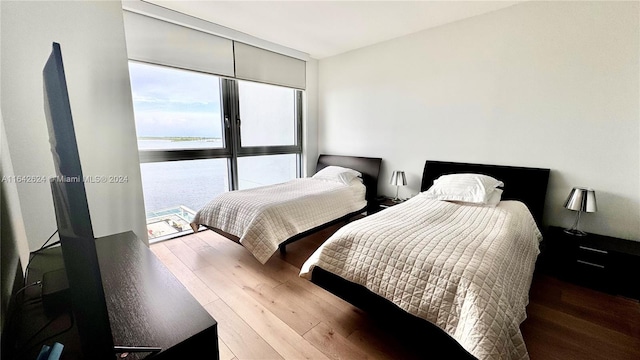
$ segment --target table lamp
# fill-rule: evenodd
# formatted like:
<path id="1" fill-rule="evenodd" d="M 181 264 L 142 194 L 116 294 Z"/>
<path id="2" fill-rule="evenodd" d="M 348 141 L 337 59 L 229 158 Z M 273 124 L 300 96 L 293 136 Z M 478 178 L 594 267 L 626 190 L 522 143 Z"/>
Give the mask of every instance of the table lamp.
<path id="1" fill-rule="evenodd" d="M 398 191 L 400 186 L 404 186 L 408 184 L 407 183 L 404 171 L 393 171 L 390 183 L 391 184 L 396 186 L 396 195 L 393 201 L 397 202 L 401 201 L 398 196 Z"/>
<path id="2" fill-rule="evenodd" d="M 571 191 L 564 205 L 565 208 L 577 212 L 573 226 L 569 229 L 564 230 L 566 233 L 577 236 L 585 236 L 586 233 L 578 229 L 581 212 L 597 212 L 597 207 L 595 193 L 593 189 L 578 187 L 574 187 Z"/>

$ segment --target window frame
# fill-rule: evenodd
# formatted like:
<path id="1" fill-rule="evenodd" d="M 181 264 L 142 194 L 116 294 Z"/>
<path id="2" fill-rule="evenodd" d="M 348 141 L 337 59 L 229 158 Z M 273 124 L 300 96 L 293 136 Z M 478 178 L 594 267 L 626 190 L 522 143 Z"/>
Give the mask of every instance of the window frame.
<path id="1" fill-rule="evenodd" d="M 234 190 L 239 189 L 238 170 L 237 159 L 241 157 L 272 155 L 289 154 L 296 154 L 296 178 L 302 177 L 301 165 L 302 143 L 303 138 L 302 123 L 302 91 L 298 89 L 288 88 L 294 91 L 294 111 L 295 117 L 294 121 L 295 141 L 294 145 L 251 146 L 241 146 L 241 134 L 240 99 L 238 87 L 238 81 L 234 79 L 228 84 L 229 106 L 225 104 L 224 113 L 225 121 L 231 128 L 232 153 L 231 162 L 229 169 L 232 174 L 230 179 Z M 277 85 L 267 84 L 271 86 L 279 86 Z M 233 122 L 228 120 L 233 118 Z"/>
<path id="2" fill-rule="evenodd" d="M 134 62 L 168 68 L 197 72 L 218 77 L 220 81 L 220 92 L 222 116 L 223 139 L 224 147 L 220 148 L 155 150 L 138 150 L 140 163 L 195 160 L 207 159 L 226 158 L 228 162 L 228 176 L 230 187 L 229 191 L 235 190 L 239 188 L 237 159 L 240 157 L 288 154 L 296 154 L 296 177 L 300 178 L 302 174 L 303 112 L 303 90 L 285 87 L 294 91 L 294 117 L 295 145 L 261 146 L 241 146 L 240 130 L 241 122 L 239 111 L 240 101 L 238 87 L 238 79 L 230 78 L 200 71 L 129 59 L 129 62 Z M 272 86 L 281 86 L 272 84 L 266 84 Z"/>

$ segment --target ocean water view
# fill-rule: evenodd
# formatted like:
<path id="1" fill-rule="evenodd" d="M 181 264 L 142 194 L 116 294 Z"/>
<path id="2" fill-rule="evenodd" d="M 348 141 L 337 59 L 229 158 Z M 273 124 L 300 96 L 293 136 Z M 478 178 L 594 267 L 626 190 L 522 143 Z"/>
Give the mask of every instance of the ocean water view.
<path id="1" fill-rule="evenodd" d="M 217 195 L 230 190 L 228 174 L 228 158 L 212 159 L 140 163 L 143 191 L 150 238 L 167 235 L 173 232 L 181 232 L 177 229 L 187 230 L 190 219 L 184 209 L 198 211 Z M 245 189 L 287 181 L 295 178 L 297 157 L 294 153 L 293 154 L 273 155 L 242 157 L 238 159 L 239 189 Z M 195 149 L 223 147 L 222 139 L 199 138 L 194 140 L 167 138 L 142 138 L 137 141 L 140 150 Z"/>

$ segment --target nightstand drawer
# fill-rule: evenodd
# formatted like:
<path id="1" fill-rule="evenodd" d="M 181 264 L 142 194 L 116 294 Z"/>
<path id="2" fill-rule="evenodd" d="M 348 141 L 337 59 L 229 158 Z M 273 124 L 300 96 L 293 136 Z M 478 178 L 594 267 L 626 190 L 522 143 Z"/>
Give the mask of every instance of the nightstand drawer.
<path id="1" fill-rule="evenodd" d="M 604 268 L 608 266 L 609 262 L 609 254 L 607 251 L 598 249 L 596 248 L 579 245 L 577 251 L 575 252 L 576 256 L 575 256 L 577 263 L 584 265 L 589 266 L 600 268 Z"/>
<path id="2" fill-rule="evenodd" d="M 585 245 L 578 245 L 578 250 L 582 252 L 590 253 L 601 254 L 605 255 L 609 253 L 608 251 Z"/>
<path id="3" fill-rule="evenodd" d="M 610 273 L 606 266 L 599 264 L 577 259 L 572 267 L 570 275 L 570 280 L 576 283 L 596 289 L 608 292 L 611 291 L 611 284 L 608 280 L 610 277 Z"/>
<path id="4" fill-rule="evenodd" d="M 592 262 L 584 260 L 578 259 L 576 259 L 578 266 L 583 267 L 585 266 L 597 269 L 606 269 L 606 265 L 604 263 Z"/>

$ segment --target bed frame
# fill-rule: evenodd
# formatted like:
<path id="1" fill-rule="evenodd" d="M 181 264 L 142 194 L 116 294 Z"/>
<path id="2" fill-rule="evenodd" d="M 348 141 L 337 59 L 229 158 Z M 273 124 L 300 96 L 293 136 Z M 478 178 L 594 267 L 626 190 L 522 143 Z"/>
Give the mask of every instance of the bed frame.
<path id="1" fill-rule="evenodd" d="M 361 209 L 316 227 L 290 237 L 279 245 L 279 250 L 281 254 L 286 254 L 286 245 L 341 222 L 347 222 L 355 216 L 376 207 L 377 186 L 379 173 L 382 160 L 381 158 L 360 157 L 336 155 L 332 155 L 320 154 L 316 166 L 316 173 L 324 168 L 328 166 L 337 166 L 346 167 L 360 172 L 363 177 L 363 183 L 366 188 L 365 198 L 367 201 L 367 205 Z M 239 243 L 239 237 L 215 228 L 204 225 L 209 229 Z"/>
<path id="2" fill-rule="evenodd" d="M 312 281 L 316 284 L 371 314 L 375 314 L 375 319 L 381 322 L 382 326 L 394 328 L 394 332 L 399 334 L 408 344 L 412 344 L 411 348 L 416 350 L 415 344 L 420 344 L 421 353 L 417 354 L 418 358 L 435 358 L 437 354 L 448 353 L 447 358 L 462 359 L 476 359 L 455 340 L 445 332 L 430 322 L 405 312 L 390 301 L 370 291 L 364 286 L 350 282 L 317 266 L 312 271 Z M 455 173 L 478 173 L 495 177 L 505 183 L 502 200 L 519 200 L 526 204 L 529 208 L 539 225 L 542 218 L 550 169 L 546 169 L 463 163 L 432 161 L 428 160 L 425 164 L 421 187 L 421 191 L 427 190 L 438 176 Z"/>

